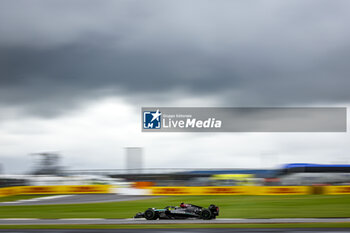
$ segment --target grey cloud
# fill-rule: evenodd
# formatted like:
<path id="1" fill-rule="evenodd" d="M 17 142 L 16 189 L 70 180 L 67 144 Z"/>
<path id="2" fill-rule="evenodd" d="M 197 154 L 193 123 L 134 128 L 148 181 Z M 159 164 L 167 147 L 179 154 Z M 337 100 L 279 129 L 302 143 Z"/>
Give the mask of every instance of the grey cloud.
<path id="1" fill-rule="evenodd" d="M 141 1 L 49 1 L 15 1 L 2 1 L 0 10 L 0 104 L 18 106 L 31 113 L 46 116 L 53 116 L 78 106 L 82 103 L 106 95 L 119 95 L 135 102 L 143 102 L 148 98 L 162 99 L 169 91 L 185 91 L 193 96 L 218 95 L 222 100 L 221 106 L 240 105 L 271 106 L 339 102 L 350 101 L 350 95 L 347 88 L 350 84 L 347 77 L 350 72 L 348 64 L 350 56 L 347 23 L 350 19 L 346 11 L 350 5 L 348 1 L 267 1 L 263 3 L 244 1 L 174 1 L 170 2 L 152 1 L 146 4 Z"/>

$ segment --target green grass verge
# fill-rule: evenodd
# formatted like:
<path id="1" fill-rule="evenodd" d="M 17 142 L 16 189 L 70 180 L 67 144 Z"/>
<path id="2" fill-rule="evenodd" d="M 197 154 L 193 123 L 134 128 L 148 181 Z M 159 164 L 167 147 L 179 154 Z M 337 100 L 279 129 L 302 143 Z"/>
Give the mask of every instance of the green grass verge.
<path id="1" fill-rule="evenodd" d="M 48 195 L 13 195 L 15 196 L 10 196 L 0 197 L 0 202 L 5 202 L 21 200 L 36 198 L 41 197 L 50 196 Z"/>
<path id="2" fill-rule="evenodd" d="M 57 205 L 17 206 L 0 206 L 0 218 L 129 218 L 134 216 L 136 212 L 143 211 L 150 207 L 157 207 L 161 208 L 168 205 L 178 205 L 181 201 L 198 205 L 207 206 L 212 203 L 220 206 L 220 217 L 227 218 L 311 218 L 334 217 L 350 217 L 350 195 L 336 195 L 332 196 L 320 195 L 306 195 L 304 196 L 170 196 L 152 199 L 106 203 Z"/>
<path id="3" fill-rule="evenodd" d="M 350 223 L 295 223 L 291 224 L 285 223 L 280 224 L 164 224 L 134 225 L 0 225 L 0 229 L 168 229 L 191 228 L 350 228 Z"/>

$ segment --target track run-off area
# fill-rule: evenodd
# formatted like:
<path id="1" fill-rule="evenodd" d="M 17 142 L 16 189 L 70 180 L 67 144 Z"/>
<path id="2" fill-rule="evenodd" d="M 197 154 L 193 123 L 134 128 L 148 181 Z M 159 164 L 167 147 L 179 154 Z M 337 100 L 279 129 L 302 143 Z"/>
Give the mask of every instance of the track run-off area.
<path id="1" fill-rule="evenodd" d="M 93 218 L 75 218 L 53 219 L 20 218 L 8 218 L 4 219 L 0 219 L 0 225 L 45 225 L 50 224 L 59 225 L 74 224 L 78 225 L 93 224 L 99 225 L 100 224 L 115 224 L 119 225 L 126 224 L 133 224 L 131 225 L 140 224 L 206 224 L 260 224 L 283 223 L 350 223 L 350 218 L 290 218 L 268 219 L 246 219 L 224 218 L 218 218 L 214 220 L 201 220 L 197 219 L 175 220 L 156 220 L 134 219 L 133 218 L 127 219 L 115 219 Z"/>

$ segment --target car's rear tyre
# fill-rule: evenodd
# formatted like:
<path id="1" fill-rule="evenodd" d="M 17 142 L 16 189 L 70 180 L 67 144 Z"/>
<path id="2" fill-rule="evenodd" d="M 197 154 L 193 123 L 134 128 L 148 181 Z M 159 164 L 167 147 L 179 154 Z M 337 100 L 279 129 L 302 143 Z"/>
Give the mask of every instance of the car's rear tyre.
<path id="1" fill-rule="evenodd" d="M 203 209 L 201 213 L 201 218 L 205 220 L 213 219 L 211 218 L 213 217 L 211 211 L 207 209 Z"/>
<path id="2" fill-rule="evenodd" d="M 147 209 L 144 213 L 145 218 L 148 220 L 156 220 L 158 218 L 158 214 L 152 209 Z"/>

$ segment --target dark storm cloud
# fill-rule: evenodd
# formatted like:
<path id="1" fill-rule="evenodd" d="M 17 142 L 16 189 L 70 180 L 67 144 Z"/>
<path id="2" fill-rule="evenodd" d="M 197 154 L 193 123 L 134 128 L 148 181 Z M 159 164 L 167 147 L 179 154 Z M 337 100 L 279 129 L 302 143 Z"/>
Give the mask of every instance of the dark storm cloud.
<path id="1" fill-rule="evenodd" d="M 27 111 L 41 115 L 55 115 L 74 107 L 85 101 L 107 95 L 117 95 L 141 102 L 148 98 L 161 98 L 169 92 L 184 91 L 193 96 L 215 95 L 222 99 L 221 105 L 291 105 L 350 101 L 349 85 L 350 36 L 346 26 L 349 19 L 346 9 L 350 6 L 349 1 L 265 1 L 261 3 L 245 1 L 175 1 L 171 2 L 153 1 L 148 2 L 140 1 L 15 1 L 1 1 L 0 6 L 0 104 L 20 107 Z"/>

